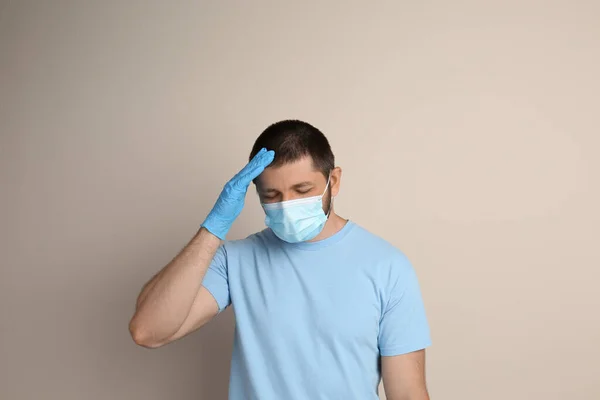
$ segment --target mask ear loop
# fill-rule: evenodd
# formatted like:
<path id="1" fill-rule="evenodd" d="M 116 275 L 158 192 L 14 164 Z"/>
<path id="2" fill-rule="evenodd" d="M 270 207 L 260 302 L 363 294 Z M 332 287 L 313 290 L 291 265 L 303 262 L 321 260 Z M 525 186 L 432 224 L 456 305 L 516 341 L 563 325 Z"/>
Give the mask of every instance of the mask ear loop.
<path id="1" fill-rule="evenodd" d="M 327 191 L 329 187 L 331 175 L 330 174 L 326 185 L 326 187 L 322 195 L 323 198 L 324 196 Z"/>
<path id="2" fill-rule="evenodd" d="M 326 215 L 327 220 L 330 216 L 333 204 L 333 200 L 334 198 L 331 194 L 330 198 L 330 202 L 327 214 Z M 330 173 L 325 190 L 322 196 L 323 197 L 324 197 L 328 189 L 330 189 L 329 187 L 331 175 Z"/>

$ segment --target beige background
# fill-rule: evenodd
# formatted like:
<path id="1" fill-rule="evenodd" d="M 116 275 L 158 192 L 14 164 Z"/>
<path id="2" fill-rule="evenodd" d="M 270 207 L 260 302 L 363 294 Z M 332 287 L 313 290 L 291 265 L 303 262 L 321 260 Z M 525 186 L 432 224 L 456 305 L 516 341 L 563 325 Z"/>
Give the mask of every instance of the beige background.
<path id="1" fill-rule="evenodd" d="M 2 182 L 0 399 L 225 399 L 234 320 L 230 311 L 193 336 L 154 352 L 135 347 L 128 336 L 127 325 L 139 287 L 174 255 L 194 233 L 226 180 L 244 164 L 254 138 L 271 122 L 290 117 L 309 120 L 327 134 L 345 174 L 337 211 L 398 245 L 411 258 L 420 277 L 434 340 L 428 359 L 429 387 L 434 400 L 600 400 L 599 240 L 600 168 L 600 3 L 596 1 L 435 1 L 362 5 L 358 3 L 296 4 L 121 1 L 3 1 L 0 10 L 0 110 Z M 263 215 L 253 194 L 229 238 L 240 238 L 263 227 Z"/>

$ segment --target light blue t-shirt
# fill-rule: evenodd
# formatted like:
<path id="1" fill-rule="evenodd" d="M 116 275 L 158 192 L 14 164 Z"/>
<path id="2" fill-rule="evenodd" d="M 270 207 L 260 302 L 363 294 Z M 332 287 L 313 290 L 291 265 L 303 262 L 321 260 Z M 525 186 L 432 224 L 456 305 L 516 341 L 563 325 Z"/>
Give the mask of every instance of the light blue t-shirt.
<path id="1" fill-rule="evenodd" d="M 430 334 L 416 274 L 405 255 L 388 243 L 352 222 L 348 222 L 338 233 L 322 241 L 291 244 L 279 240 L 268 228 L 243 240 L 227 242 L 220 247 L 203 281 L 203 285 L 215 298 L 221 311 L 232 303 L 236 319 L 236 327 L 229 388 L 229 400 L 373 400 L 378 399 L 377 389 L 380 381 L 379 357 L 398 355 L 426 348 L 430 345 Z"/>

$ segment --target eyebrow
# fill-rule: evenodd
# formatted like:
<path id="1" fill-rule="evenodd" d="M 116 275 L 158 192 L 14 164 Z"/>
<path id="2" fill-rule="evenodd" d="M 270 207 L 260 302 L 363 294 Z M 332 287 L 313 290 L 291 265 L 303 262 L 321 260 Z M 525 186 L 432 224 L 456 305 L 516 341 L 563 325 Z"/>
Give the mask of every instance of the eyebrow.
<path id="1" fill-rule="evenodd" d="M 297 189 L 309 186 L 314 186 L 314 183 L 309 181 L 305 181 L 305 182 L 298 183 L 293 185 L 292 188 L 293 189 Z M 279 190 L 272 188 L 267 188 L 261 191 L 266 193 L 270 192 L 279 192 Z"/>

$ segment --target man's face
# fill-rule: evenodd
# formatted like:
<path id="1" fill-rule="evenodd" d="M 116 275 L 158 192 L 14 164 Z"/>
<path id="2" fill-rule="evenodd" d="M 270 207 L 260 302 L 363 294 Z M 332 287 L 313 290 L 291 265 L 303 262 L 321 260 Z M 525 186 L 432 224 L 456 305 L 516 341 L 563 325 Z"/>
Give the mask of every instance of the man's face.
<path id="1" fill-rule="evenodd" d="M 322 172 L 314 168 L 310 157 L 305 157 L 295 162 L 276 167 L 267 167 L 258 178 L 256 182 L 257 190 L 261 202 L 266 204 L 322 195 L 326 189 L 327 183 L 327 179 Z M 326 212 L 328 211 L 332 196 L 336 196 L 339 190 L 339 186 L 341 174 L 340 168 L 335 168 L 331 174 L 330 187 L 325 194 L 323 201 L 324 208 Z"/>

